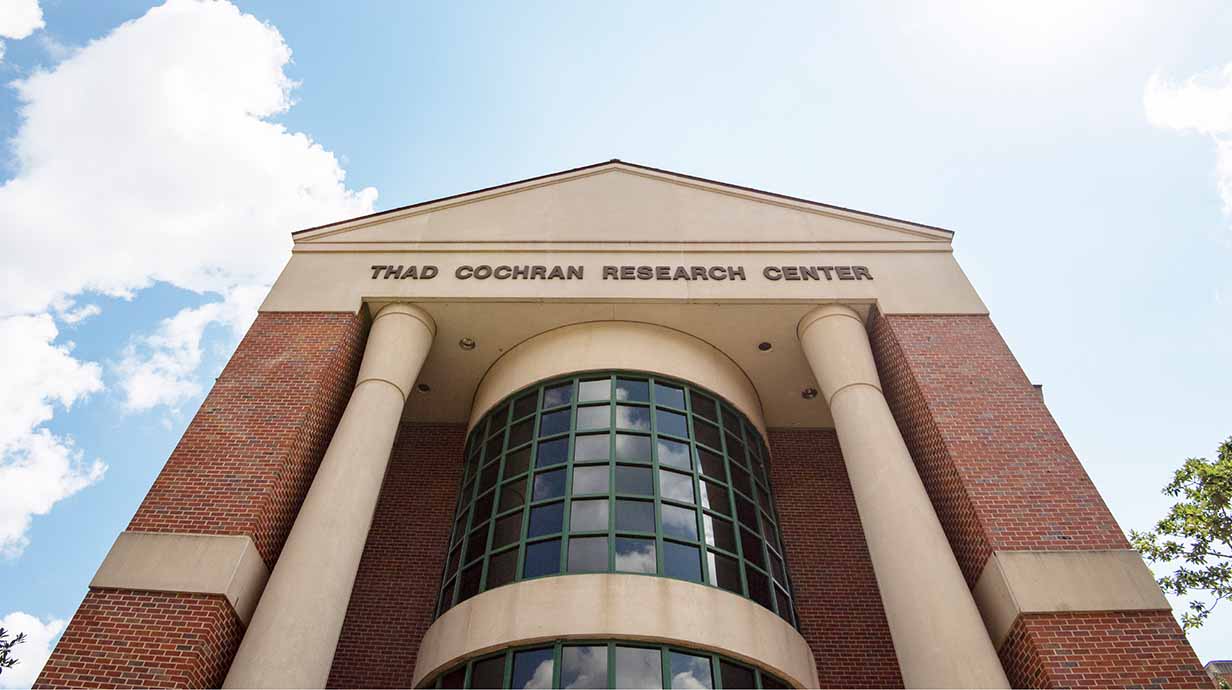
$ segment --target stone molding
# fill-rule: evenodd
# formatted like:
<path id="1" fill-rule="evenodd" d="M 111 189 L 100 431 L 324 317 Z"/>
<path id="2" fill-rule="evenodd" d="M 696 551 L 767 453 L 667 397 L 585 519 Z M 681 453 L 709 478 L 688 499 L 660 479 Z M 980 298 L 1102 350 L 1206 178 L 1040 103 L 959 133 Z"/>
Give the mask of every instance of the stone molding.
<path id="1" fill-rule="evenodd" d="M 798 632 L 772 612 L 750 600 L 713 587 L 662 577 L 621 574 L 578 574 L 528 580 L 492 589 L 463 602 L 443 614 L 427 631 L 420 646 L 413 684 L 470 658 L 509 647 L 558 639 L 619 639 L 672 644 L 717 652 L 772 672 L 797 687 L 818 687 L 818 677 L 812 651 Z"/>
<path id="2" fill-rule="evenodd" d="M 1170 606 L 1141 557 L 1132 549 L 1085 551 L 995 551 L 988 560 L 973 590 L 973 594 L 995 646 L 1001 647 L 1018 617 L 1023 614 L 1069 612 L 1171 610 Z"/>
<path id="3" fill-rule="evenodd" d="M 269 572 L 252 539 L 246 535 L 214 535 L 126 531 L 120 534 L 90 583 L 90 587 L 95 588 L 212 594 L 225 596 L 242 623 L 247 625 L 268 579 Z"/>

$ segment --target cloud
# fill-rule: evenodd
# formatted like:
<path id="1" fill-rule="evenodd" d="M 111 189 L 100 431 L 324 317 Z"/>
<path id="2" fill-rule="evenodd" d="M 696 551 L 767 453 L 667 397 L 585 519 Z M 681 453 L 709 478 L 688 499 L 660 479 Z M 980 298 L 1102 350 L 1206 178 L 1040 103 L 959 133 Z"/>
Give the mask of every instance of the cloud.
<path id="1" fill-rule="evenodd" d="M 27 640 L 13 649 L 13 654 L 18 660 L 17 664 L 0 674 L 0 688 L 30 688 L 50 655 L 53 643 L 65 627 L 65 621 L 60 619 L 50 619 L 45 623 L 36 617 L 20 611 L 14 611 L 0 618 L 0 625 L 12 634 L 24 633 Z"/>
<path id="2" fill-rule="evenodd" d="M 70 439 L 47 430 L 56 403 L 63 408 L 103 385 L 99 365 L 75 360 L 70 344 L 57 343 L 55 320 L 69 325 L 90 317 L 107 319 L 97 304 L 74 306 L 84 293 L 138 299 L 142 289 L 160 281 L 217 299 L 164 319 L 154 331 L 132 337 L 114 367 L 127 411 L 178 405 L 201 392 L 200 375 L 210 326 L 220 326 L 233 345 L 251 322 L 257 305 L 287 258 L 292 230 L 373 211 L 375 189 L 349 190 L 337 157 L 310 138 L 270 120 L 290 109 L 295 84 L 284 72 L 292 53 L 277 30 L 225 2 L 171 0 L 82 47 L 63 52 L 62 62 L 13 83 L 19 103 L 20 125 L 10 143 L 16 174 L 0 188 L 0 318 L 5 324 L 4 348 L 34 351 L 55 365 L 58 376 L 32 375 L 28 354 L 7 353 L 1 387 L 0 550 L 10 555 L 21 551 L 31 516 L 46 513 L 58 501 L 99 479 L 105 469 L 99 461 L 85 462 Z M 6 6 L 0 24 L 15 37 L 43 26 L 36 2 Z"/>
<path id="3" fill-rule="evenodd" d="M 101 478 L 105 468 L 100 461 L 85 462 L 69 437 L 56 435 L 43 426 L 53 417 L 55 404 L 68 410 L 74 403 L 103 388 L 98 364 L 80 362 L 71 355 L 71 344 L 56 345 L 57 330 L 51 316 L 44 314 L 35 316 L 13 316 L 0 319 L 0 399 L 0 556 L 15 557 L 24 549 L 32 516 L 45 514 L 58 502 Z"/>
<path id="4" fill-rule="evenodd" d="M 1198 74 L 1178 84 L 1169 83 L 1156 73 L 1148 80 L 1144 93 L 1144 105 L 1148 121 L 1156 127 L 1195 132 L 1213 137 L 1216 158 L 1215 173 L 1216 186 L 1222 202 L 1225 215 L 1232 216 L 1232 62 L 1222 68 Z"/>
<path id="5" fill-rule="evenodd" d="M 37 0 L 6 0 L 0 7 L 0 37 L 15 39 L 22 39 L 44 26 L 42 12 Z M 0 60 L 4 59 L 4 43 L 0 40 Z"/>

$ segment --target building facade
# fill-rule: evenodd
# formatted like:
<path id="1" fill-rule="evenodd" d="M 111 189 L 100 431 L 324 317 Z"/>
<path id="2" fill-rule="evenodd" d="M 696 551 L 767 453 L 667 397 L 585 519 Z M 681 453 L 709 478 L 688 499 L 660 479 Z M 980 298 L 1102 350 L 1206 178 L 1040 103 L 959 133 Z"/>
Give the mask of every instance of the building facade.
<path id="1" fill-rule="evenodd" d="M 950 231 L 613 161 L 296 232 L 292 257 L 125 532 L 114 543 L 37 685 L 232 687 L 922 687 L 1199 686 L 1210 683 L 1147 568 L 1136 555 L 953 257 Z"/>

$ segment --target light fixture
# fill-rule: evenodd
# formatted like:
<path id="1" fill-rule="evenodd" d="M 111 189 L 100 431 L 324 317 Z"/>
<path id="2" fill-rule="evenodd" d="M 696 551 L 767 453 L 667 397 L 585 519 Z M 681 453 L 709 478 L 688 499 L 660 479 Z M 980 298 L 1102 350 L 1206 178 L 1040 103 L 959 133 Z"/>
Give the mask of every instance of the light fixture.
<path id="1" fill-rule="evenodd" d="M 431 386 L 426 383 L 420 383 L 416 386 L 418 391 L 423 393 L 427 393 L 431 391 Z"/>
<path id="2" fill-rule="evenodd" d="M 470 351 L 475 349 L 476 343 L 474 339 L 469 337 L 464 337 L 459 340 L 458 344 L 461 349 L 465 351 Z"/>
<path id="3" fill-rule="evenodd" d="M 763 352 L 770 352 L 773 348 L 773 344 L 767 341 L 763 341 L 758 344 L 758 349 Z"/>
<path id="4" fill-rule="evenodd" d="M 809 400 L 815 399 L 819 393 L 815 388 L 809 387 L 802 390 L 801 393 L 802 398 Z"/>

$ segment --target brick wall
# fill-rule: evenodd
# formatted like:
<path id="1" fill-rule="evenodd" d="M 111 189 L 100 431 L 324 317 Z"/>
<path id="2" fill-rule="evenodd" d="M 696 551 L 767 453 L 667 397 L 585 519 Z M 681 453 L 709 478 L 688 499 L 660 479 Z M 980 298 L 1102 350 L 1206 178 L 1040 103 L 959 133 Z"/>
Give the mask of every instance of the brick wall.
<path id="1" fill-rule="evenodd" d="M 969 585 L 974 585 L 991 553 L 997 550 L 1088 550 L 1129 548 L 1128 542 L 1045 405 L 987 315 L 898 315 L 873 317 L 870 336 L 885 395 Z M 1022 617 L 1001 649 L 1003 663 L 1015 687 L 1055 687 L 1129 684 L 1157 686 L 1172 684 L 1193 685 L 1202 668 L 1168 612 L 1108 612 L 1083 614 L 1045 614 Z"/>
<path id="2" fill-rule="evenodd" d="M 813 651 L 822 687 L 903 687 L 903 683 L 851 488 L 835 431 L 817 429 L 775 429 L 768 432 L 772 458 L 771 475 L 802 634 Z"/>
<path id="3" fill-rule="evenodd" d="M 272 569 L 354 385 L 367 331 L 359 316 L 345 313 L 261 313 L 219 377 L 129 525 L 129 530 L 213 534 L 248 534 L 267 563 Z"/>
<path id="4" fill-rule="evenodd" d="M 38 679 L 34 687 L 141 687 L 146 688 L 179 687 L 207 688 L 220 686 L 241 639 L 242 625 L 224 596 L 196 594 L 94 589 L 88 592 Z"/>
<path id="5" fill-rule="evenodd" d="M 1000 651 L 1000 657 L 1013 687 L 1123 687 L 1156 688 L 1209 687 L 1213 685 L 1170 612 L 1164 611 L 1128 611 L 1084 613 L 1031 614 L 1019 617 Z"/>
<path id="6" fill-rule="evenodd" d="M 214 385 L 128 527 L 136 531 L 237 535 L 251 535 L 268 566 L 273 566 L 353 388 L 367 330 L 359 316 L 346 313 L 260 313 Z M 90 590 L 39 678 L 38 685 L 146 685 L 168 687 L 215 687 L 220 684 L 240 641 L 242 626 L 222 596 L 110 590 Z"/>
<path id="7" fill-rule="evenodd" d="M 420 642 L 433 618 L 459 484 L 465 441 L 465 425 L 429 425 L 404 423 L 397 436 L 356 580 L 328 682 L 328 687 L 410 687 Z"/>

